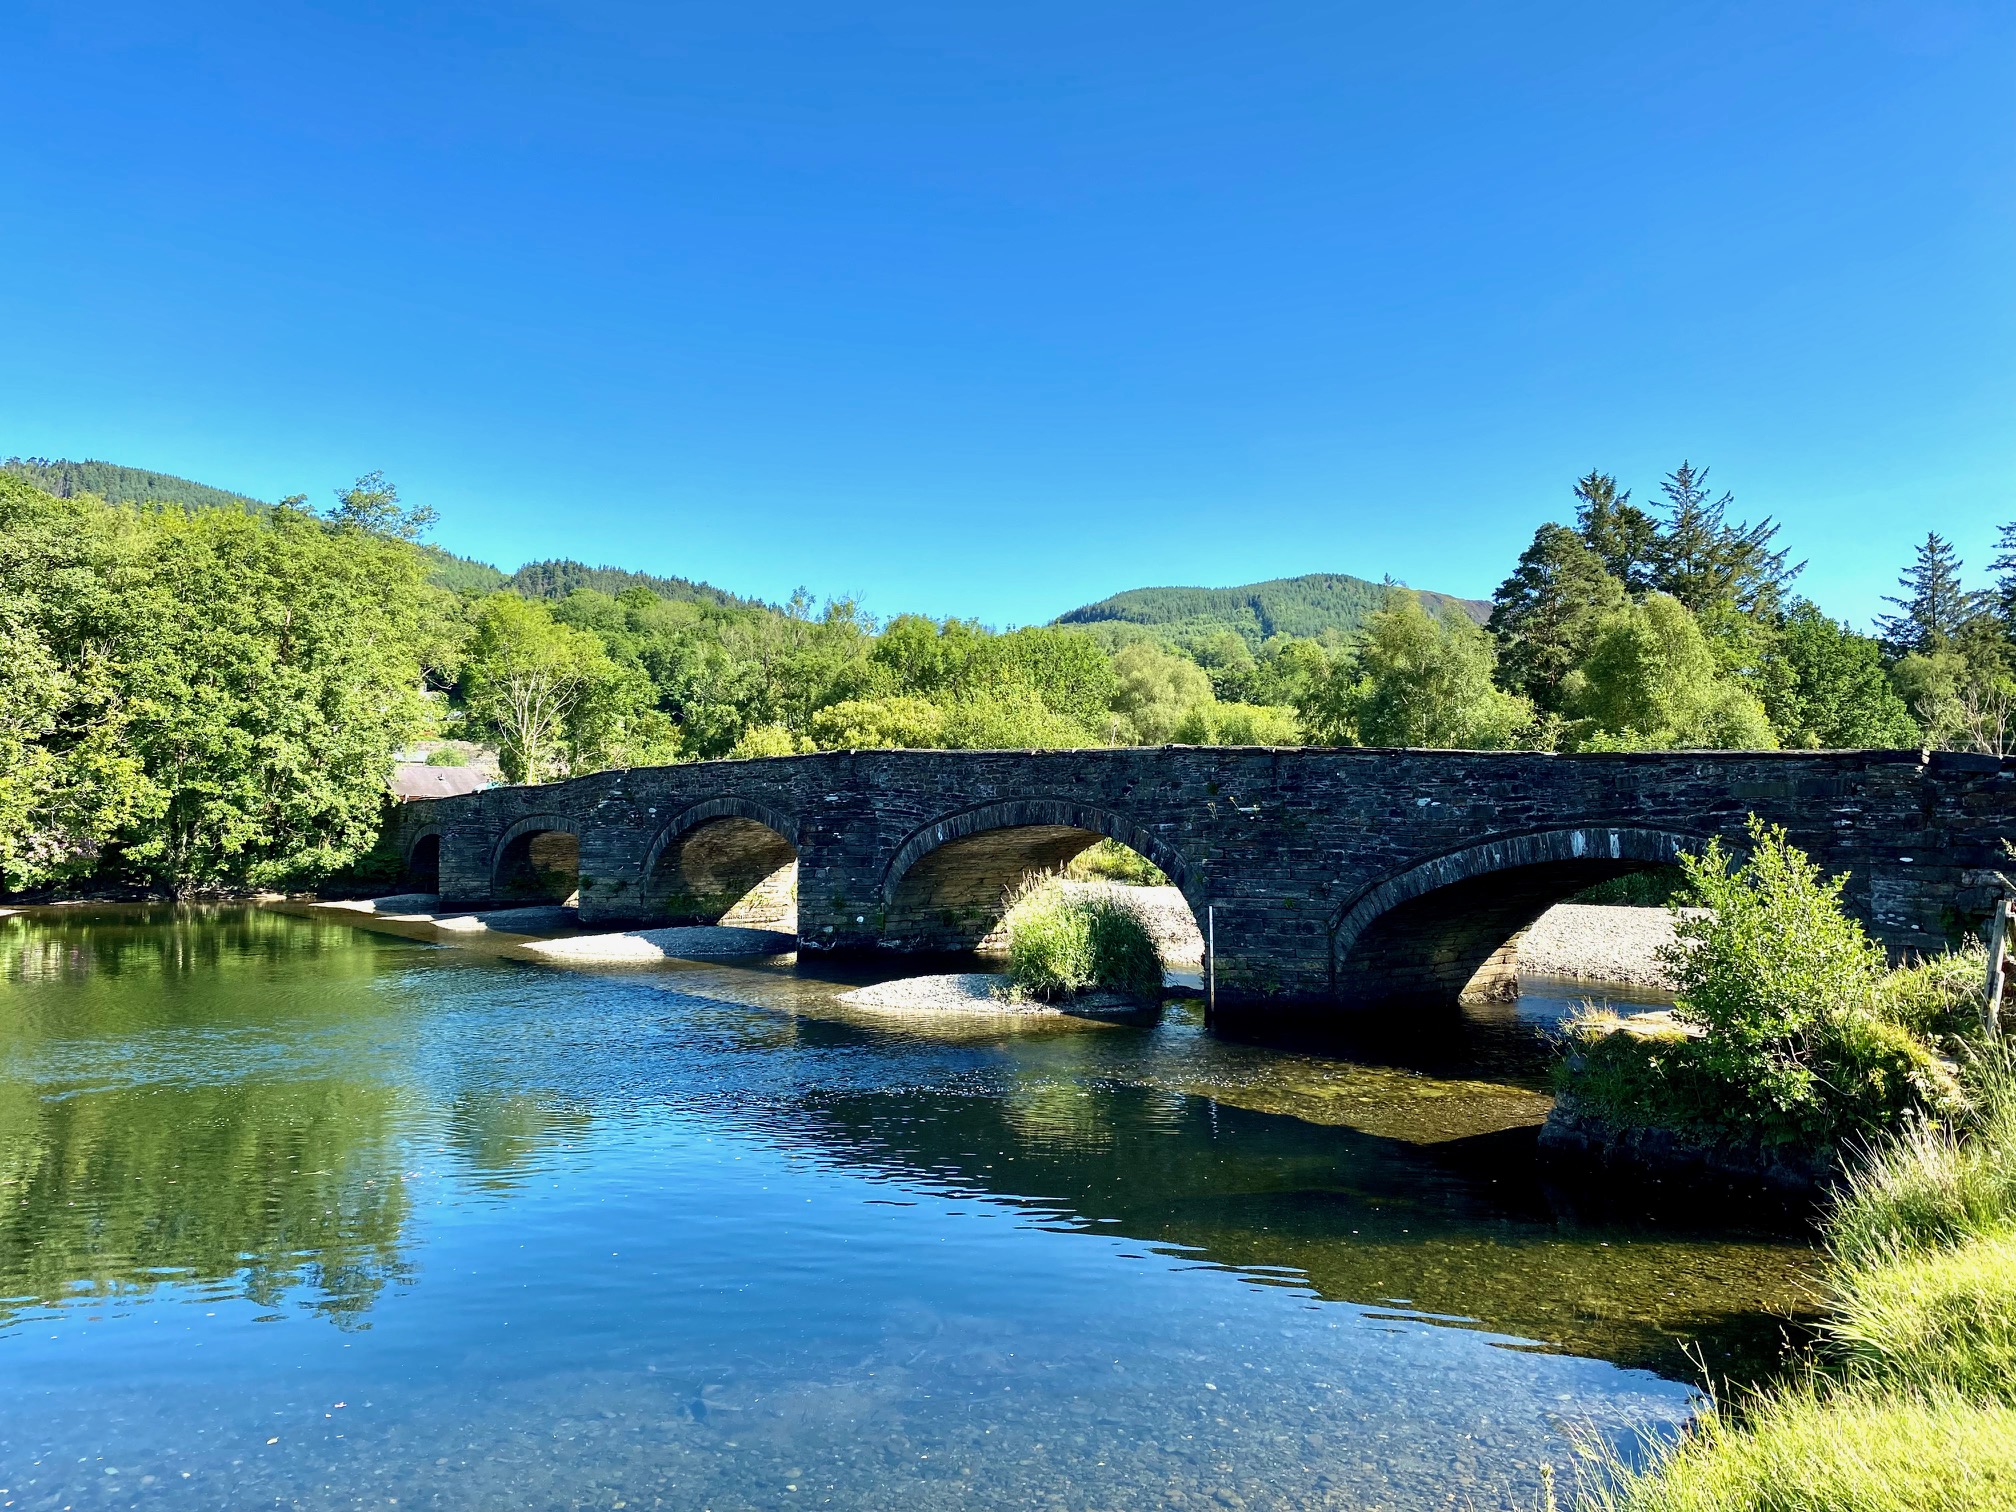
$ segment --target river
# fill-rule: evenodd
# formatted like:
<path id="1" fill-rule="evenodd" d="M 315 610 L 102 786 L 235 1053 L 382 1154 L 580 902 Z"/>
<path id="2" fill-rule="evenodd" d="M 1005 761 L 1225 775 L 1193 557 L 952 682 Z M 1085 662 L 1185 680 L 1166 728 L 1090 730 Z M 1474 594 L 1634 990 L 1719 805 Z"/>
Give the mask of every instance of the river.
<path id="1" fill-rule="evenodd" d="M 1602 1200 L 1540 1179 L 1530 1135 L 1546 1107 L 1544 1026 L 1575 993 L 1536 986 L 1521 1003 L 1313 1043 L 1263 1043 L 1208 1034 L 1189 1000 L 1126 1021 L 873 1014 L 835 1001 L 845 986 L 771 963 L 569 972 L 267 908 L 26 909 L 0 923 L 0 1505 L 24 1508 L 1060 1508 L 1473 1508 L 1536 1506 L 1543 1465 L 1569 1474 L 1574 1439 L 1668 1433 L 1696 1406 L 1697 1363 L 1740 1380 L 1769 1366 L 1810 1293 L 1813 1254 L 1798 1233 L 1636 1192 Z"/>

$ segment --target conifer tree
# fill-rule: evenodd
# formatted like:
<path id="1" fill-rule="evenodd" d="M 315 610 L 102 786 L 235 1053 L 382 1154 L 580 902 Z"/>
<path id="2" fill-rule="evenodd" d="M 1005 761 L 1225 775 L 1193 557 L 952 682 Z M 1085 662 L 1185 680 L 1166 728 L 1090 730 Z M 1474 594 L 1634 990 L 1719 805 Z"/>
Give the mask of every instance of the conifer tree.
<path id="1" fill-rule="evenodd" d="M 1577 529 L 1587 547 L 1597 555 L 1607 573 L 1636 595 L 1651 587 L 1651 571 L 1659 536 L 1659 524 L 1653 516 L 1630 503 L 1630 491 L 1618 489 L 1615 476 L 1592 470 L 1573 486 L 1578 503 Z"/>
<path id="2" fill-rule="evenodd" d="M 1917 549 L 1913 565 L 1900 576 L 1899 585 L 1906 591 L 1900 596 L 1886 596 L 1885 602 L 1898 606 L 1902 613 L 1878 617 L 1877 629 L 1891 655 L 1934 652 L 1949 646 L 1961 629 L 1980 611 L 1980 596 L 1963 589 L 1960 575 L 1963 564 L 1950 542 L 1934 532 Z"/>
<path id="3" fill-rule="evenodd" d="M 1787 551 L 1770 549 L 1779 527 L 1767 517 L 1756 524 L 1729 524 L 1726 513 L 1735 496 L 1726 491 L 1712 500 L 1707 486 L 1708 470 L 1684 461 L 1661 484 L 1667 511 L 1652 548 L 1651 586 L 1679 600 L 1698 615 L 1720 604 L 1732 604 L 1747 615 L 1769 615 L 1776 611 L 1787 586 L 1805 564 L 1787 567 Z"/>

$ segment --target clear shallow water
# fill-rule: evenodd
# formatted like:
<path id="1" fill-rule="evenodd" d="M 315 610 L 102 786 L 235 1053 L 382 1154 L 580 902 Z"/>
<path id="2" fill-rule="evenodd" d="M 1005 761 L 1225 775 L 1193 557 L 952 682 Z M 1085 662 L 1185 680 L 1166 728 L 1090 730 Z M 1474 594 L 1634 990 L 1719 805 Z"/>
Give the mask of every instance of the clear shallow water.
<path id="1" fill-rule="evenodd" d="M 855 1508 L 1434 1507 L 1526 1505 L 1575 1428 L 1676 1423 L 1690 1408 L 1690 1347 L 1721 1371 L 1757 1368 L 1806 1294 L 1809 1254 L 1797 1240 L 1603 1210 L 1535 1179 L 1529 1132 L 1545 1109 L 1533 1028 L 1559 997 L 1366 1041 L 1285 1047 L 1209 1037 L 1181 1003 L 1134 1023 L 906 1018 L 846 1011 L 834 985 L 776 969 L 676 966 L 624 974 L 563 972 L 268 911 L 64 910 L 0 920 L 0 1505 L 31 1507 Z"/>

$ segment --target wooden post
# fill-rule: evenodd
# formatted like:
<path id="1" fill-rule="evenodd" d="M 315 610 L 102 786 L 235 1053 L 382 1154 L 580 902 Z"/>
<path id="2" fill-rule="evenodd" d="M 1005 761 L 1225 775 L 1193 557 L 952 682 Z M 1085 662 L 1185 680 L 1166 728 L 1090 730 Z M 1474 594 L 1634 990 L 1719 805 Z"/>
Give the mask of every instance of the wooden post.
<path id="1" fill-rule="evenodd" d="M 1205 1024 L 1207 1028 L 1212 1027 L 1215 1021 L 1215 905 L 1207 905 L 1206 974 L 1206 993 Z"/>
<path id="2" fill-rule="evenodd" d="M 1983 1009 L 1983 1027 L 1990 1037 L 1999 1037 L 2001 1009 L 2010 964 L 2009 955 L 2013 902 L 2006 892 L 1998 895 L 1993 915 Z"/>

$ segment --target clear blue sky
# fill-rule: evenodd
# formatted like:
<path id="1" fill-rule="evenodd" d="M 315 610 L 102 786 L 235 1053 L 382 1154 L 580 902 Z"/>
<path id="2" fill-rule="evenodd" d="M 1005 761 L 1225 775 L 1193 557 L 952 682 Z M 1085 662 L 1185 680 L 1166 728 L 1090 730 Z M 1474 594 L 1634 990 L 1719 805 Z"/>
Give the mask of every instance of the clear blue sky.
<path id="1" fill-rule="evenodd" d="M 372 467 L 441 513 L 441 543 L 504 564 L 559 554 L 699 577 L 747 594 L 860 593 L 870 607 L 1029 623 L 1124 587 L 1344 571 L 1483 596 L 1592 464 L 1646 493 L 1683 456 L 1709 465 L 1747 513 L 1776 515 L 1824 605 L 1863 621 L 1928 527 L 1953 535 L 1974 568 L 2016 499 L 2016 5 L 1912 0 L 1825 3 L 1005 4 L 321 3 L 85 5 L 0 0 L 7 86 L 0 94 L 0 453 L 107 458 L 267 496 L 329 490 Z"/>

